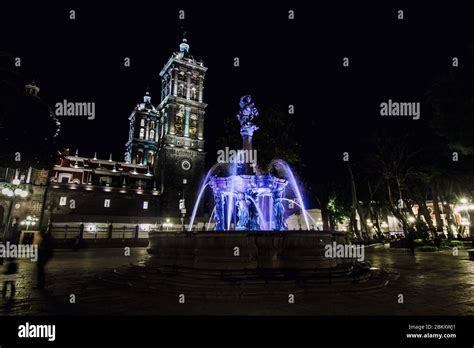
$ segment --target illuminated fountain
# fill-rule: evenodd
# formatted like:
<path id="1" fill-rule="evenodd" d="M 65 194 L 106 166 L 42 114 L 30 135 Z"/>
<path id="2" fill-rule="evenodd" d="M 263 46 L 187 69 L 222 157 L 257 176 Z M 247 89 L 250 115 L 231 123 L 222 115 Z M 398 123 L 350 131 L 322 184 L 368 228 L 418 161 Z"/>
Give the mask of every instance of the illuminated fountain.
<path id="1" fill-rule="evenodd" d="M 350 235 L 345 232 L 329 231 L 310 231 L 308 219 L 312 219 L 305 209 L 303 198 L 292 170 L 284 160 L 273 160 L 270 164 L 270 172 L 262 174 L 254 161 L 223 161 L 219 160 L 203 178 L 191 217 L 188 231 L 150 231 L 148 252 L 151 256 L 146 263 L 153 271 L 159 270 L 159 284 L 163 284 L 163 291 L 177 291 L 174 286 L 178 283 L 180 291 L 185 287 L 192 294 L 224 296 L 235 294 L 239 296 L 247 291 L 253 294 L 268 294 L 281 284 L 300 288 L 303 283 L 306 292 L 324 283 L 363 282 L 370 278 L 369 267 L 351 257 L 326 256 L 327 247 L 334 244 L 351 245 Z M 238 116 L 243 143 L 241 154 L 252 152 L 252 136 L 258 128 L 252 121 L 259 115 L 249 95 L 240 99 L 240 111 Z M 193 225 L 199 205 L 208 189 L 212 192 L 214 204 L 209 221 L 215 221 L 214 231 L 193 231 Z M 296 205 L 301 209 L 308 231 L 289 231 L 285 225 L 289 212 L 284 206 Z M 269 285 L 268 278 L 275 282 Z"/>
<path id="2" fill-rule="evenodd" d="M 253 151 L 252 144 L 253 133 L 259 128 L 252 122 L 254 118 L 258 116 L 258 112 L 249 95 L 241 97 L 240 104 L 240 110 L 237 116 L 241 126 L 240 131 L 243 141 L 243 145 L 234 161 L 227 163 L 219 163 L 210 169 L 201 185 L 191 218 L 188 231 L 192 230 L 197 210 L 207 186 L 212 189 L 215 207 L 212 214 L 215 224 L 215 230 L 220 231 L 230 230 L 245 231 L 271 230 L 278 231 L 287 230 L 285 222 L 286 217 L 283 201 L 288 200 L 285 196 L 288 186 L 297 198 L 304 217 L 307 229 L 309 230 L 308 215 L 306 211 L 298 184 L 288 164 L 282 160 L 275 160 L 270 164 L 271 172 L 261 176 L 256 164 L 244 160 Z M 271 174 L 276 172 L 281 178 Z"/>

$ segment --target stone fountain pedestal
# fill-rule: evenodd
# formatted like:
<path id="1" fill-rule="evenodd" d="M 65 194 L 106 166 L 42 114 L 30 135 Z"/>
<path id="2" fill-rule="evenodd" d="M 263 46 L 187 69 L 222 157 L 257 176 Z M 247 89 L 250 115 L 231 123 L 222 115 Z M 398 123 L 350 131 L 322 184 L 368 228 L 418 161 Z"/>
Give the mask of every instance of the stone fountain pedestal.
<path id="1" fill-rule="evenodd" d="M 356 263 L 355 259 L 325 258 L 325 246 L 334 242 L 341 244 L 349 244 L 349 236 L 344 232 L 296 231 L 272 232 L 260 231 L 256 232 L 232 231 L 216 232 L 179 233 L 173 232 L 150 232 L 148 252 L 152 257 L 147 261 L 150 265 L 165 273 L 191 272 L 208 277 L 302 277 L 309 278 L 327 275 L 336 276 L 350 273 Z"/>

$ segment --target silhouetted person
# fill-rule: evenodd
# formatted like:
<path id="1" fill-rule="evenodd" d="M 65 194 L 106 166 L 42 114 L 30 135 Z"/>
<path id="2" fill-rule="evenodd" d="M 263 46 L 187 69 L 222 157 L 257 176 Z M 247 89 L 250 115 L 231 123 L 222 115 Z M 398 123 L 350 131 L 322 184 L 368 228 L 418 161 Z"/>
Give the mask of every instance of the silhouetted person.
<path id="1" fill-rule="evenodd" d="M 81 221 L 81 223 L 79 227 L 79 238 L 81 239 L 83 238 L 84 230 L 84 225 Z"/>
<path id="2" fill-rule="evenodd" d="M 33 243 L 33 239 L 34 235 L 31 233 L 25 233 L 23 239 L 22 244 L 27 245 L 31 245 Z"/>
<path id="3" fill-rule="evenodd" d="M 112 239 L 113 228 L 113 224 L 111 222 L 108 227 L 108 238 L 111 239 Z"/>
<path id="4" fill-rule="evenodd" d="M 6 267 L 2 292 L 2 298 L 4 299 L 6 298 L 7 290 L 8 285 L 10 288 L 10 298 L 13 298 L 15 296 L 16 284 L 17 273 L 18 269 L 18 265 L 15 259 L 11 258 L 12 259 L 8 259 Z"/>
<path id="5" fill-rule="evenodd" d="M 440 248 L 442 244 L 442 240 L 439 234 L 436 231 L 436 237 L 435 235 L 434 242 L 435 246 L 439 249 Z"/>
<path id="6" fill-rule="evenodd" d="M 74 251 L 78 251 L 78 250 L 80 246 L 80 237 L 78 234 L 74 239 L 72 247 Z"/>
<path id="7" fill-rule="evenodd" d="M 18 226 L 18 223 L 15 222 L 14 226 L 13 224 L 10 240 L 11 244 L 15 244 L 17 245 L 19 244 L 20 236 L 20 230 Z"/>
<path id="8" fill-rule="evenodd" d="M 37 274 L 37 284 L 36 289 L 43 289 L 45 286 L 45 267 L 48 262 L 51 258 L 53 254 L 52 238 L 50 233 L 47 233 L 45 229 L 40 232 L 41 236 L 41 240 L 38 246 Z"/>
<path id="9" fill-rule="evenodd" d="M 413 255 L 415 252 L 415 244 L 414 239 L 413 232 L 410 232 L 408 235 L 407 239 L 408 243 L 408 247 Z"/>

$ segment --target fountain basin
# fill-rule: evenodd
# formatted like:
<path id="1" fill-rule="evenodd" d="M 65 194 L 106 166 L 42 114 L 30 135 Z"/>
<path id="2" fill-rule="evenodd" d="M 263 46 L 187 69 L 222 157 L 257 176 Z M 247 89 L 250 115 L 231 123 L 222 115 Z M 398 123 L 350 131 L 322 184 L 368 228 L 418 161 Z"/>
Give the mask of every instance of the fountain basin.
<path id="1" fill-rule="evenodd" d="M 327 232 L 317 231 L 311 232 L 289 231 L 281 232 L 259 231 L 255 232 L 239 231 L 224 231 L 220 232 L 199 232 L 195 233 L 177 232 L 150 232 L 148 252 L 151 256 L 148 262 L 160 271 L 176 273 L 193 271 L 211 276 L 239 276 L 243 277 L 261 275 L 275 276 L 284 275 L 312 277 L 310 276 L 337 272 L 350 273 L 356 263 L 355 259 L 329 258 L 325 257 L 325 246 L 334 242 L 341 244 L 349 244 L 349 235 L 343 232 Z"/>

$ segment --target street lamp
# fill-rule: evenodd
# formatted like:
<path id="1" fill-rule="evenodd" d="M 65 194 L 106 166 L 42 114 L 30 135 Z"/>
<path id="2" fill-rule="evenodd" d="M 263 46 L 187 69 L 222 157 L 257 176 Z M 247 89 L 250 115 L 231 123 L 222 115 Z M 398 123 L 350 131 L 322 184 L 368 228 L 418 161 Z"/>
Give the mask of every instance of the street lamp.
<path id="1" fill-rule="evenodd" d="M 26 226 L 26 230 L 27 232 L 30 226 L 35 226 L 39 220 L 35 215 L 31 216 L 27 216 L 25 220 L 21 221 L 20 225 Z"/>
<path id="2" fill-rule="evenodd" d="M 20 180 L 16 176 L 11 183 L 4 183 L 1 191 L 2 195 L 6 196 L 9 203 L 9 207 L 7 217 L 7 222 L 4 229 L 3 237 L 3 241 L 6 241 L 11 224 L 13 207 L 17 198 L 26 198 L 29 193 L 26 186 L 20 188 Z"/>
<path id="3" fill-rule="evenodd" d="M 169 228 L 173 227 L 173 224 L 171 223 L 169 217 L 164 224 L 163 222 L 163 227 L 166 227 L 166 231 L 169 231 Z"/>

